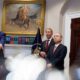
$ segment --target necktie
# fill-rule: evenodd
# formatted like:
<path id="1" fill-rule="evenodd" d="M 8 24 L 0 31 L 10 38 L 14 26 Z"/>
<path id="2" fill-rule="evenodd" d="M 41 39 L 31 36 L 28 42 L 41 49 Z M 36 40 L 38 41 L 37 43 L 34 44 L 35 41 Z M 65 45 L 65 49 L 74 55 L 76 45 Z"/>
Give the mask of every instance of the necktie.
<path id="1" fill-rule="evenodd" d="M 48 50 L 49 44 L 49 40 L 46 40 L 46 52 Z"/>

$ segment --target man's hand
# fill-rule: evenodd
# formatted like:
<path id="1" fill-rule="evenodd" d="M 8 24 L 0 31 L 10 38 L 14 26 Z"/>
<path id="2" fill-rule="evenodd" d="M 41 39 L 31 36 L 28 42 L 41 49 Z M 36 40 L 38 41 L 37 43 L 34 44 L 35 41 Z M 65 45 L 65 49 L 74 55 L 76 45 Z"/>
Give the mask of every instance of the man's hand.
<path id="1" fill-rule="evenodd" d="M 42 51 L 40 52 L 40 56 L 44 58 L 45 56 L 46 58 L 46 53 Z"/>
<path id="2" fill-rule="evenodd" d="M 50 64 L 49 62 L 47 65 L 47 68 L 51 68 L 52 66 L 51 62 Z"/>

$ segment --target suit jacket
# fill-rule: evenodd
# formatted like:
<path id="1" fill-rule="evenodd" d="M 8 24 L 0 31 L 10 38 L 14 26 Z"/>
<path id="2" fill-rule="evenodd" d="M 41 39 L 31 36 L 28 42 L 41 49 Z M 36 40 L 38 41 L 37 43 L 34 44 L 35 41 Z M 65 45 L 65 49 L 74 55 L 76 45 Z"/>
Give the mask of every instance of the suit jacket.
<path id="1" fill-rule="evenodd" d="M 49 44 L 49 46 L 47 50 L 46 49 L 46 40 L 42 42 L 42 47 L 41 51 L 43 51 L 47 53 L 48 53 L 48 52 L 50 48 L 50 47 L 54 45 L 54 40 L 52 38 L 51 41 Z"/>
<path id="2" fill-rule="evenodd" d="M 5 35 L 6 37 L 5 33 L 1 32 L 0 33 L 0 45 L 1 43 L 4 47 L 5 41 Z"/>
<path id="3" fill-rule="evenodd" d="M 51 64 L 52 62 L 52 65 L 56 68 L 60 70 L 63 70 L 64 68 L 64 59 L 66 55 L 67 51 L 67 47 L 62 44 L 60 44 L 55 51 L 54 53 L 53 49 L 54 51 L 54 46 L 51 46 L 50 50 L 48 51 L 47 58 L 48 59 Z"/>

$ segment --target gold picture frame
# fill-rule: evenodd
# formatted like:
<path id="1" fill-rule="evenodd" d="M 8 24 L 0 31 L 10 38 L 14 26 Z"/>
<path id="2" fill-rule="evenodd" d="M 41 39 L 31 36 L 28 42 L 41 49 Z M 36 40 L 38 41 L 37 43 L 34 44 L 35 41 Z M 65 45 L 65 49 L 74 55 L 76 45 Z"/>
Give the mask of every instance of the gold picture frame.
<path id="1" fill-rule="evenodd" d="M 28 35 L 32 35 L 31 36 L 36 34 L 37 30 L 37 29 L 39 26 L 42 36 L 44 32 L 44 27 L 45 13 L 45 5 L 46 7 L 45 3 L 46 4 L 45 0 L 4 0 L 3 9 L 2 24 L 2 31 L 9 35 L 10 34 L 16 35 L 16 34 L 20 35 L 18 34 L 22 35 L 24 34 Z"/>

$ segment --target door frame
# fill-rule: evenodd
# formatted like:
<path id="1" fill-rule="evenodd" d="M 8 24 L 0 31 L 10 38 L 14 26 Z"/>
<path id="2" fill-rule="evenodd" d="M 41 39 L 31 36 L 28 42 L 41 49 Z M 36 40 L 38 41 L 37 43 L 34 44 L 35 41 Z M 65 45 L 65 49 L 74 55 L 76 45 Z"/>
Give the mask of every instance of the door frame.
<path id="1" fill-rule="evenodd" d="M 73 12 L 69 13 L 66 13 L 64 16 L 65 20 L 64 18 L 64 42 L 63 42 L 67 47 L 68 52 L 67 50 L 67 57 L 66 55 L 67 62 L 70 62 L 69 56 L 70 52 L 70 47 L 71 35 L 71 20 L 75 18 L 79 18 L 80 16 L 80 12 Z M 69 63 L 67 65 L 69 68 Z"/>

